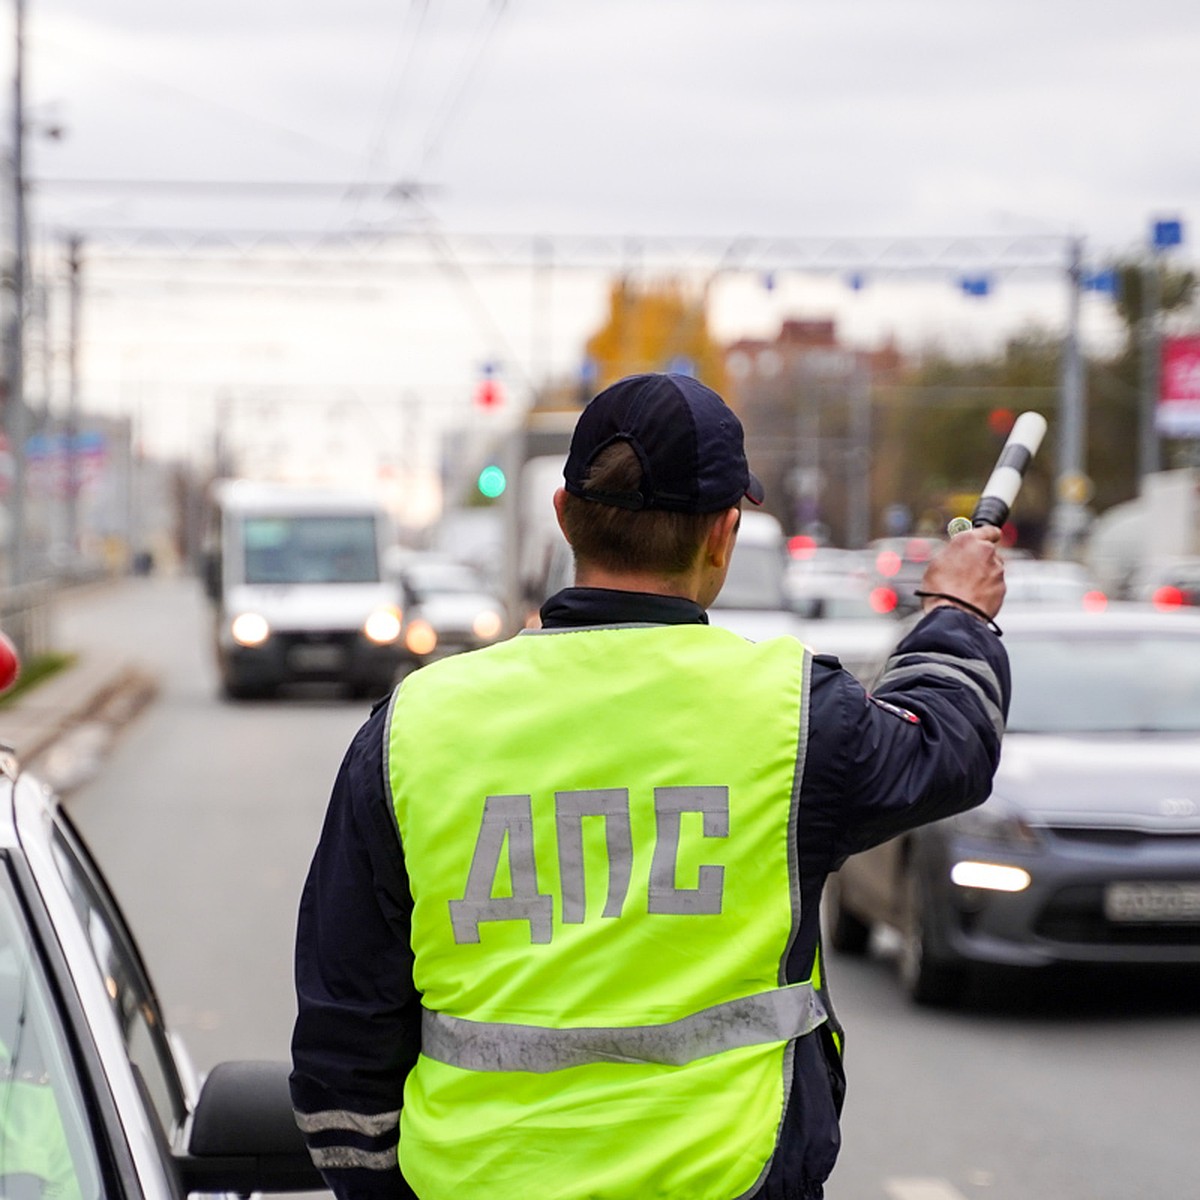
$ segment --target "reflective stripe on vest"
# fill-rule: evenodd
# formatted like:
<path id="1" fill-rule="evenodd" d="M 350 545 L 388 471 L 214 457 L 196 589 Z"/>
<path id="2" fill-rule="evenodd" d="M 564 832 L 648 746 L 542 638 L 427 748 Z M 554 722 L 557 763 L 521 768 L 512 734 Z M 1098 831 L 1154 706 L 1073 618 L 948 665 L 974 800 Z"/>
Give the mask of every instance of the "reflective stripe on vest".
<path id="1" fill-rule="evenodd" d="M 722 1052 L 759 1044 L 791 1040 L 812 1031 L 828 1018 L 816 989 L 808 983 L 793 985 L 717 1005 L 665 1025 L 606 1028 L 553 1028 L 472 1021 L 426 1010 L 422 1014 L 422 1054 L 441 1062 L 467 1070 L 549 1072 L 596 1062 L 652 1063 L 679 1066 Z"/>

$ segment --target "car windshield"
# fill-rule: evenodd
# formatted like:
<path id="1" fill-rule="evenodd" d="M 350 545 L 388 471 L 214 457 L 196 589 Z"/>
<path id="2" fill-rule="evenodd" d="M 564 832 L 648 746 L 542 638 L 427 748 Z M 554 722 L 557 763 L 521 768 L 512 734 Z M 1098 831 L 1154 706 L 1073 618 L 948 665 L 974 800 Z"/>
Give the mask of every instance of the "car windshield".
<path id="1" fill-rule="evenodd" d="M 779 610 L 787 608 L 784 588 L 786 560 L 779 547 L 738 543 L 732 555 L 728 575 L 713 608 Z"/>
<path id="2" fill-rule="evenodd" d="M 28 1195 L 56 1196 L 63 1200 L 88 1200 L 101 1194 L 100 1173 L 65 1035 L 50 1000 L 50 991 L 6 869 L 0 872 L 0 1184 L 28 1178 Z M 14 1187 L 7 1195 L 25 1195 Z"/>
<path id="3" fill-rule="evenodd" d="M 245 558 L 245 582 L 250 584 L 353 583 L 377 582 L 380 578 L 376 542 L 376 523 L 371 515 L 265 516 L 246 517 L 242 527 Z"/>
<path id="4" fill-rule="evenodd" d="M 1010 630 L 1005 638 L 1012 671 L 1013 691 L 1007 731 L 1054 734 L 1140 732 L 1200 733 L 1200 638 L 1177 636 L 1166 633 L 1113 633 L 1102 638 L 1061 633 L 1018 636 Z"/>

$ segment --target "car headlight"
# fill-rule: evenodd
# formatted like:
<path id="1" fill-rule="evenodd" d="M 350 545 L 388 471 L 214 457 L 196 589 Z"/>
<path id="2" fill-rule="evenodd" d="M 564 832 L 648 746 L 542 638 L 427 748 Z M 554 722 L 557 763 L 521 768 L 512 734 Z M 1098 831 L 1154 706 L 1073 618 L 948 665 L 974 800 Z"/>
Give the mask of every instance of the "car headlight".
<path id="1" fill-rule="evenodd" d="M 422 619 L 414 619 L 410 624 L 405 635 L 405 645 L 411 653 L 421 656 L 431 654 L 436 648 L 438 641 L 438 636 L 432 625 Z"/>
<path id="2" fill-rule="evenodd" d="M 379 645 L 388 645 L 396 641 L 400 636 L 402 624 L 400 611 L 390 606 L 373 611 L 364 624 L 363 631 L 368 640 Z"/>
<path id="3" fill-rule="evenodd" d="M 480 641 L 490 641 L 498 637 L 502 629 L 503 623 L 499 613 L 494 610 L 486 609 L 481 611 L 475 616 L 472 627 L 474 634 Z"/>
<path id="4" fill-rule="evenodd" d="M 1008 806 L 989 800 L 979 807 L 957 815 L 949 819 L 949 824 L 957 836 L 1006 848 L 1032 850 L 1040 848 L 1041 840 L 1036 830 L 1020 813 Z"/>
<path id="5" fill-rule="evenodd" d="M 270 635 L 270 626 L 263 616 L 255 612 L 245 612 L 237 615 L 231 623 L 230 632 L 235 642 L 244 647 L 254 647 L 262 645 Z"/>

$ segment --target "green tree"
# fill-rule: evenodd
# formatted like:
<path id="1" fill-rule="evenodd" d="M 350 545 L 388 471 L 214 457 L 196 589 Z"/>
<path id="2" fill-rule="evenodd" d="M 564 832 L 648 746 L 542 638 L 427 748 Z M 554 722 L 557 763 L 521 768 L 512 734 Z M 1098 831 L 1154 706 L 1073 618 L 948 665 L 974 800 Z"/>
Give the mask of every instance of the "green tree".
<path id="1" fill-rule="evenodd" d="M 941 353 L 930 355 L 890 386 L 876 390 L 876 447 L 872 492 L 880 509 L 896 501 L 910 507 L 921 531 L 938 535 L 951 515 L 966 515 L 990 473 L 1014 417 L 1028 408 L 1043 413 L 1052 424 L 1046 440 L 1053 441 L 1061 345 L 1058 339 L 1033 327 L 1010 340 L 1000 354 L 960 361 Z M 1044 535 L 1052 497 L 1052 464 L 1044 453 L 1031 466 L 1013 514 L 1021 545 L 1037 550 Z"/>

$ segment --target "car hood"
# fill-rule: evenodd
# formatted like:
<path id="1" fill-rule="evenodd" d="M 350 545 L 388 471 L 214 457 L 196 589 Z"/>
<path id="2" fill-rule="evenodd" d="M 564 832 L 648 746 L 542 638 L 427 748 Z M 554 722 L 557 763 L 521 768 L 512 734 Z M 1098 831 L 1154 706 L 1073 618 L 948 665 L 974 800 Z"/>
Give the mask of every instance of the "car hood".
<path id="1" fill-rule="evenodd" d="M 375 609 L 399 603 L 395 587 L 385 583 L 363 583 L 359 584 L 308 584 L 246 585 L 230 588 L 225 608 L 230 612 L 255 611 L 265 617 L 272 628 L 278 631 L 313 630 L 345 630 L 358 628 Z"/>
<path id="2" fill-rule="evenodd" d="M 878 620 L 870 619 L 851 620 L 836 618 L 805 620 L 802 625 L 803 639 L 815 652 L 832 654 L 843 658 L 852 657 L 856 659 L 875 658 L 882 660 L 886 653 L 897 641 L 899 623 L 886 618 Z"/>
<path id="3" fill-rule="evenodd" d="M 1200 832 L 1200 741 L 1193 734 L 1056 736 L 1013 733 L 1005 735 L 1000 765 L 992 793 L 1016 805 L 1036 824 L 1140 829 L 1163 832 Z"/>
<path id="4" fill-rule="evenodd" d="M 479 613 L 489 611 L 502 612 L 499 601 L 485 594 L 477 593 L 430 593 L 412 604 L 412 610 L 436 626 L 440 623 L 451 625 L 458 623 L 469 627 Z"/>
<path id="5" fill-rule="evenodd" d="M 787 610 L 747 609 L 713 607 L 708 610 L 709 623 L 714 626 L 727 629 L 753 642 L 758 642 L 785 635 L 803 640 L 803 630 L 798 616 Z"/>

